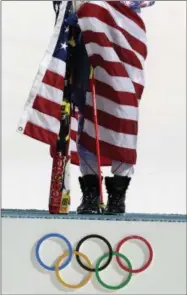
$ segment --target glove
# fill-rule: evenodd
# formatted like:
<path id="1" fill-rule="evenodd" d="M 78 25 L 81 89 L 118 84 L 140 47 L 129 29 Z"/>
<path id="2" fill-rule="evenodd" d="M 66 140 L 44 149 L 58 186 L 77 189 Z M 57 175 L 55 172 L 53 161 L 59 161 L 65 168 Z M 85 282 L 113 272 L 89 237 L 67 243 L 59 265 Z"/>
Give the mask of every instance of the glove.
<path id="1" fill-rule="evenodd" d="M 78 18 L 76 14 L 77 13 L 73 13 L 72 15 L 65 19 L 65 23 L 69 24 L 67 25 L 77 26 L 78 24 Z"/>

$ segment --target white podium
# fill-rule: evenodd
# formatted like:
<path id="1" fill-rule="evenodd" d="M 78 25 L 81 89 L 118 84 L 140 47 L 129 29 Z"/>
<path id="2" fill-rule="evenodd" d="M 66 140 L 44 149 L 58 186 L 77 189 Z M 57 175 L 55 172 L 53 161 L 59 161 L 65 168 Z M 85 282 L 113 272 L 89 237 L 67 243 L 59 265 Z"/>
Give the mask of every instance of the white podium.
<path id="1" fill-rule="evenodd" d="M 72 212 L 68 215 L 51 215 L 47 212 L 34 210 L 1 210 L 2 221 L 2 294 L 54 294 L 151 294 L 186 294 L 186 215 L 169 215 L 129 214 L 114 216 L 79 216 Z M 106 268 L 96 273 L 85 269 L 78 263 L 74 252 L 80 240 L 88 235 L 97 235 L 86 240 L 80 245 L 79 252 L 86 256 L 92 265 L 88 267 L 88 262 L 81 257 L 79 262 L 88 268 L 103 268 L 108 264 Z M 68 250 L 66 257 L 61 261 L 63 269 L 58 271 L 46 269 L 38 263 L 41 262 L 49 268 L 53 268 L 59 257 Z M 122 239 L 126 239 L 119 249 L 120 257 L 120 265 L 116 258 L 116 247 Z M 132 270 L 128 272 L 120 267 L 127 268 L 123 255 L 131 262 Z M 68 288 L 67 284 L 75 286 L 82 283 L 86 285 L 80 288 Z M 141 268 L 150 262 L 146 269 L 138 273 L 133 271 Z M 148 242 L 148 246 L 142 241 L 132 237 L 137 236 Z M 99 259 L 103 256 L 100 266 L 98 266 Z M 115 290 L 115 285 L 116 286 L 124 286 Z M 62 285 L 61 278 L 66 286 Z M 106 245 L 106 239 L 110 245 Z"/>

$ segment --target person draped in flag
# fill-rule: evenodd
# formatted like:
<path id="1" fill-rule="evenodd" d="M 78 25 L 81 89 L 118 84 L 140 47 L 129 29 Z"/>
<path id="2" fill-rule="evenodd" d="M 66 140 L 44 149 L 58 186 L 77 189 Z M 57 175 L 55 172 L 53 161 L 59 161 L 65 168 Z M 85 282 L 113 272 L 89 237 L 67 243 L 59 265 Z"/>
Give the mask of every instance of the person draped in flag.
<path id="1" fill-rule="evenodd" d="M 69 172 L 70 158 L 72 164 L 79 165 L 82 176 L 78 178 L 82 192 L 82 200 L 80 205 L 77 209 L 77 213 L 82 214 L 86 213 L 93 214 L 101 213 L 102 195 L 100 166 L 111 166 L 113 177 L 105 176 L 105 183 L 108 194 L 108 201 L 104 213 L 109 214 L 124 213 L 126 209 L 125 204 L 127 190 L 134 173 L 134 168 L 137 158 L 137 145 L 139 104 L 144 88 L 144 65 L 147 55 L 146 28 L 141 16 L 141 8 L 153 5 L 155 1 L 54 1 L 53 5 L 56 13 L 56 21 L 51 39 L 35 78 L 17 129 L 19 133 L 23 134 L 49 145 L 53 161 L 49 205 L 49 213 L 67 213 L 70 197 Z M 77 10 L 73 11 L 73 3 Z M 96 125 L 96 116 L 99 121 Z M 98 142 L 100 151 L 98 154 Z"/>
<path id="2" fill-rule="evenodd" d="M 74 66 L 74 76 L 72 100 L 79 110 L 79 127 L 78 131 L 80 137 L 84 127 L 84 111 L 86 99 L 86 94 L 88 90 L 88 84 L 90 72 L 90 61 L 87 52 L 79 23 L 77 14 L 76 13 L 69 17 L 66 21 L 75 27 L 79 32 L 76 42 L 76 48 Z M 82 214 L 88 213 L 89 214 L 100 212 L 99 186 L 98 175 L 98 167 L 96 154 L 91 152 L 77 140 L 77 146 L 80 162 L 80 170 L 83 177 L 79 177 L 80 186 L 83 194 L 81 204 L 77 209 L 77 213 Z M 123 213 L 125 212 L 125 206 L 126 192 L 134 172 L 134 164 L 118 161 L 112 159 L 112 171 L 113 177 L 105 177 L 105 183 L 108 194 L 108 202 L 105 211 L 106 214 Z M 131 9 L 136 13 L 140 14 L 142 8 L 151 6 L 156 2 L 153 0 L 151 1 L 120 1 Z M 58 11 L 60 3 L 56 0 L 53 7 L 58 6 L 54 9 Z"/>

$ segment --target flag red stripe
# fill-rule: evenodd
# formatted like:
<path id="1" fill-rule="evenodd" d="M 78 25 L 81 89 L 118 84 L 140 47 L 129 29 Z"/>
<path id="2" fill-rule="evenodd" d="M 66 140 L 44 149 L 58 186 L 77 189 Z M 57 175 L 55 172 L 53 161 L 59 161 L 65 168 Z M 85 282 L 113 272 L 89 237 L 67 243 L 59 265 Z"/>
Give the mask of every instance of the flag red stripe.
<path id="1" fill-rule="evenodd" d="M 116 91 L 109 85 L 95 79 L 96 94 L 106 98 L 118 104 L 122 105 L 126 105 L 133 106 L 137 107 L 138 105 L 137 97 L 135 93 L 131 93 Z M 92 92 L 91 87 L 91 82 L 89 82 L 89 87 L 88 85 L 89 91 L 90 92 Z"/>
<path id="2" fill-rule="evenodd" d="M 142 96 L 144 90 L 144 86 L 137 83 L 133 82 L 134 85 L 137 98 L 138 99 L 140 100 Z"/>
<path id="3" fill-rule="evenodd" d="M 105 69 L 108 74 L 112 76 L 125 77 L 129 77 L 124 65 L 120 62 L 112 62 L 104 60 L 100 55 L 96 54 L 90 56 L 90 62 L 93 67 L 97 67 L 98 65 L 104 69 Z"/>
<path id="4" fill-rule="evenodd" d="M 100 141 L 100 150 L 101 156 L 106 156 L 111 159 L 129 164 L 136 164 L 137 155 L 136 150 L 119 147 L 106 143 L 101 140 Z M 95 139 L 91 137 L 87 134 L 83 132 L 81 135 L 80 140 L 80 144 L 82 144 L 87 150 L 96 154 L 96 148 Z"/>
<path id="5" fill-rule="evenodd" d="M 104 8 L 94 4 L 90 3 L 85 3 L 87 4 L 83 5 L 82 9 L 79 10 L 78 15 L 79 18 L 92 17 L 94 17 L 98 19 L 102 22 L 116 29 L 122 33 L 124 37 L 128 42 L 132 48 L 134 50 L 140 54 L 145 58 L 146 58 L 147 54 L 147 48 L 145 44 L 136 38 L 129 34 L 129 32 L 128 32 L 117 25 L 115 21 L 108 11 Z"/>
<path id="6" fill-rule="evenodd" d="M 130 8 L 124 5 L 124 6 L 119 3 L 119 1 L 108 1 L 108 4 L 118 11 L 119 12 L 128 18 L 129 18 L 141 28 L 146 32 L 145 24 L 144 23 L 139 15 Z"/>
<path id="7" fill-rule="evenodd" d="M 39 111 L 40 112 L 55 118 L 60 121 L 61 117 L 61 106 L 58 104 L 54 102 L 48 100 L 38 95 L 37 95 L 33 104 L 33 109 L 35 109 Z"/>
<path id="8" fill-rule="evenodd" d="M 120 46 L 115 43 L 110 41 L 107 36 L 103 33 L 95 32 L 87 30 L 88 31 L 83 32 L 83 35 L 85 44 L 94 43 L 98 44 L 99 46 L 108 47 L 112 47 L 117 54 L 119 58 L 119 60 L 132 66 L 142 70 L 142 65 L 140 61 L 137 57 L 134 52 L 128 49 L 126 49 Z"/>
<path id="9" fill-rule="evenodd" d="M 36 125 L 28 121 L 25 127 L 24 134 L 35 139 L 50 145 L 55 145 L 53 144 L 57 141 L 58 135 L 50 131 Z"/>
<path id="10" fill-rule="evenodd" d="M 98 124 L 103 127 L 116 132 L 127 134 L 137 135 L 138 131 L 138 123 L 137 121 L 129 120 L 118 118 L 114 116 L 100 110 L 97 111 L 98 119 Z M 85 119 L 87 119 L 93 122 L 93 109 L 91 106 L 87 105 L 85 105 L 84 114 Z"/>
<path id="11" fill-rule="evenodd" d="M 70 138 L 74 141 L 76 142 L 77 136 L 77 132 L 73 130 L 71 130 L 70 134 Z"/>
<path id="12" fill-rule="evenodd" d="M 79 157 L 77 152 L 71 152 L 71 163 L 75 165 L 79 165 Z"/>
<path id="13" fill-rule="evenodd" d="M 72 112 L 71 117 L 76 119 L 77 121 L 78 119 L 78 113 L 79 112 L 76 111 Z"/>
<path id="14" fill-rule="evenodd" d="M 60 75 L 49 70 L 46 70 L 46 72 L 43 78 L 42 82 L 46 84 L 56 88 L 60 90 L 63 90 L 64 88 L 64 77 Z"/>

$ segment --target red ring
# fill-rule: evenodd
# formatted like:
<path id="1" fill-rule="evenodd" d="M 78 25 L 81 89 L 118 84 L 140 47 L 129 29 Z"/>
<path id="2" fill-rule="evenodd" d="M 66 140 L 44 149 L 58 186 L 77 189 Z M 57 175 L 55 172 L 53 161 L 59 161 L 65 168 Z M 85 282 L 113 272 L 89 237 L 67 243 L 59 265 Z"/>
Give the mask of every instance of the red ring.
<path id="1" fill-rule="evenodd" d="M 116 251 L 117 252 L 119 253 L 121 246 L 126 242 L 133 239 L 139 240 L 145 243 L 145 244 L 148 248 L 149 252 L 149 258 L 148 260 L 141 268 L 137 269 L 132 269 L 132 270 L 127 267 L 121 262 L 120 257 L 116 256 L 116 259 L 120 267 L 124 270 L 130 273 L 138 273 L 142 272 L 147 269 L 150 265 L 153 259 L 153 251 L 152 247 L 148 241 L 144 238 L 140 236 L 134 235 L 130 236 L 129 236 L 121 240 L 117 246 Z"/>

